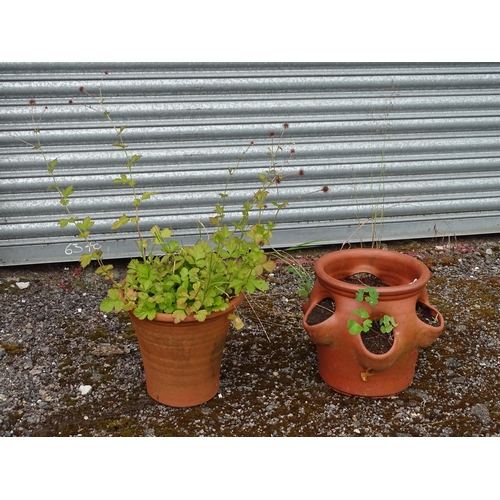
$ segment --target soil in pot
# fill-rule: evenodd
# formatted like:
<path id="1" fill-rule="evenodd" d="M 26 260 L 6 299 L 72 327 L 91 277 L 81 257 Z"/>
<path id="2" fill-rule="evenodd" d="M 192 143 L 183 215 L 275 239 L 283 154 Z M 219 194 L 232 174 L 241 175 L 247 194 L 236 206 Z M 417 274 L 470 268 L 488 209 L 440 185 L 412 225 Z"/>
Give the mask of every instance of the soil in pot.
<path id="1" fill-rule="evenodd" d="M 371 286 L 369 287 L 385 287 L 389 286 L 389 285 L 380 280 L 378 277 L 370 273 L 361 272 L 347 277 L 342 280 L 347 283 L 358 285 L 361 287 Z"/>
<path id="2" fill-rule="evenodd" d="M 328 319 L 335 311 L 335 303 L 333 299 L 328 297 L 320 301 L 311 312 L 306 320 L 308 325 L 316 325 Z M 342 281 L 353 284 L 356 284 L 362 286 L 370 286 L 375 287 L 379 286 L 384 287 L 388 285 L 372 274 L 368 273 L 357 273 L 342 280 Z"/>
<path id="3" fill-rule="evenodd" d="M 330 317 L 335 311 L 335 303 L 333 299 L 329 298 L 325 298 L 318 303 L 308 316 L 306 321 L 308 325 L 316 325 L 321 323 Z"/>
<path id="4" fill-rule="evenodd" d="M 394 340 L 393 333 L 385 333 L 381 332 L 378 322 L 374 322 L 372 328 L 367 332 L 361 332 L 361 337 L 364 345 L 367 350 L 374 354 L 384 354 L 390 350 L 393 344 Z"/>
<path id="5" fill-rule="evenodd" d="M 439 327 L 441 323 L 438 316 L 434 314 L 433 310 L 425 304 L 421 302 L 417 302 L 416 311 L 418 318 L 422 321 L 432 326 Z"/>

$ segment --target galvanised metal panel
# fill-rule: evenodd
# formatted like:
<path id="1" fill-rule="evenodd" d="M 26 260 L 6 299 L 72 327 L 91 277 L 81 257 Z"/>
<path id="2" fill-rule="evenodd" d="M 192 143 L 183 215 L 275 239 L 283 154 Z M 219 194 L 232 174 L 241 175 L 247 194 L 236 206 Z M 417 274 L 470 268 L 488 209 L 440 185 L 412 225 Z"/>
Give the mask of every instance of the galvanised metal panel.
<path id="1" fill-rule="evenodd" d="M 56 222 L 65 215 L 54 192 L 46 190 L 50 180 L 39 155 L 11 136 L 31 143 L 34 137 L 29 100 L 34 99 L 43 115 L 41 139 L 48 157 L 60 160 L 56 172 L 61 185 L 75 185 L 71 208 L 78 215 L 91 215 L 96 221 L 92 240 L 111 257 L 127 257 L 136 254 L 132 228 L 124 227 L 117 233 L 109 229 L 113 221 L 130 208 L 129 191 L 111 181 L 124 171 L 123 153 L 111 145 L 116 138 L 103 116 L 82 105 L 91 102 L 78 90 L 81 85 L 97 96 L 100 84 L 114 122 L 128 127 L 123 136 L 131 152 L 143 155 L 135 169 L 138 188 L 160 193 L 143 204 L 142 221 L 144 229 L 154 224 L 171 227 L 186 244 L 200 237 L 199 220 L 205 226 L 226 180 L 228 170 L 251 141 L 255 142 L 231 182 L 228 214 L 237 213 L 240 205 L 258 187 L 257 173 L 268 166 L 266 152 L 272 130 L 279 134 L 282 123 L 289 123 L 286 140 L 295 151 L 280 187 L 280 198 L 292 200 L 291 206 L 280 214 L 273 245 L 288 246 L 306 242 L 329 243 L 372 241 L 373 210 L 383 210 L 383 225 L 377 225 L 375 237 L 383 240 L 500 232 L 500 64 L 486 63 L 131 63 L 0 63 L 0 265 L 77 260 L 84 249 L 69 228 L 63 231 Z"/>

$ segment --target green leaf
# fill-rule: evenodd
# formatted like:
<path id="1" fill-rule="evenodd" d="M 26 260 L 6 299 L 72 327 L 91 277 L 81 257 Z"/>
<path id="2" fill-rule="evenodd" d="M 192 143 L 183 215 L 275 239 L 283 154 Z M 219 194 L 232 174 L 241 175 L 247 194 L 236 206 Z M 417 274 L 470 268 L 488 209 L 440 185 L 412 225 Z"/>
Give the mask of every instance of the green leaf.
<path id="1" fill-rule="evenodd" d="M 378 303 L 378 300 L 379 294 L 376 289 L 371 287 L 368 287 L 365 289 L 369 296 L 365 298 L 365 301 L 371 305 L 374 306 Z"/>
<path id="2" fill-rule="evenodd" d="M 111 270 L 113 269 L 113 265 L 111 264 L 107 264 L 109 265 L 102 265 L 96 269 L 95 273 L 98 275 L 103 275 L 106 277 L 110 277 L 111 279 L 112 275 Z M 91 257 L 93 258 L 97 258 L 98 257 L 97 252 L 94 252 Z"/>
<path id="3" fill-rule="evenodd" d="M 127 184 L 128 182 L 127 176 L 126 175 L 122 173 L 119 178 L 116 178 L 112 181 L 115 183 Z"/>
<path id="4" fill-rule="evenodd" d="M 122 311 L 124 306 L 124 302 L 120 299 L 115 297 L 117 296 L 112 292 L 117 292 L 117 290 L 111 289 L 108 292 L 108 297 L 102 300 L 100 306 L 100 310 L 108 313 L 113 311 L 118 312 Z"/>
<path id="5" fill-rule="evenodd" d="M 195 317 L 196 320 L 202 322 L 205 320 L 209 313 L 204 309 L 202 309 L 197 312 L 194 317 Z"/>
<path id="6" fill-rule="evenodd" d="M 363 332 L 368 332 L 372 326 L 373 322 L 371 321 L 373 320 L 367 319 L 363 322 Z"/>
<path id="7" fill-rule="evenodd" d="M 72 193 L 73 195 L 73 185 L 71 185 L 61 191 L 62 195 L 64 198 L 68 198 Z"/>
<path id="8" fill-rule="evenodd" d="M 140 278 L 148 279 L 150 276 L 150 270 L 151 270 L 149 265 L 145 263 L 139 263 L 135 269 L 137 276 Z"/>
<path id="9" fill-rule="evenodd" d="M 172 315 L 174 318 L 174 323 L 179 323 L 185 319 L 187 315 L 186 314 L 184 310 L 175 310 L 172 314 Z"/>
<path id="10" fill-rule="evenodd" d="M 161 235 L 161 232 L 159 226 L 156 225 L 152 227 L 150 231 L 151 233 L 154 237 L 157 244 L 161 244 L 163 243 L 163 239 Z"/>
<path id="11" fill-rule="evenodd" d="M 375 306 L 378 302 L 379 293 L 377 291 L 374 287 L 367 286 L 365 288 L 357 290 L 355 300 L 359 302 L 364 301 L 373 306 Z"/>
<path id="12" fill-rule="evenodd" d="M 63 228 L 67 227 L 68 224 L 76 222 L 77 218 L 71 217 L 73 218 L 63 219 L 59 220 L 58 223 L 61 228 Z"/>
<path id="13" fill-rule="evenodd" d="M 90 254 L 83 254 L 80 258 L 80 263 L 84 269 L 86 267 L 91 263 L 92 259 L 92 255 Z"/>
<path id="14" fill-rule="evenodd" d="M 94 223 L 90 217 L 88 215 L 83 221 L 77 224 L 77 227 L 82 230 L 84 231 L 90 229 L 94 224 Z"/>
<path id="15" fill-rule="evenodd" d="M 128 223 L 129 221 L 130 223 L 130 218 L 125 215 L 127 214 L 123 214 L 118 220 L 114 222 L 114 223 L 111 227 L 112 230 L 115 230 Z"/>
<path id="16" fill-rule="evenodd" d="M 153 284 L 153 283 L 151 280 L 147 279 L 143 281 L 141 288 L 142 291 L 146 291 L 150 290 Z"/>
<path id="17" fill-rule="evenodd" d="M 261 279 L 255 279 L 257 280 L 253 280 L 252 283 L 256 289 L 260 290 L 261 291 L 265 291 L 269 289 L 269 286 L 267 282 Z"/>
<path id="18" fill-rule="evenodd" d="M 381 318 L 379 322 L 380 329 L 382 333 L 390 333 L 397 325 L 395 322 L 395 318 L 387 315 L 383 315 L 385 316 Z"/>
<path id="19" fill-rule="evenodd" d="M 130 169 L 136 161 L 137 162 L 140 158 L 141 160 L 142 156 L 137 154 L 134 154 L 131 158 L 129 162 L 126 165 L 126 167 Z"/>
<path id="20" fill-rule="evenodd" d="M 350 334 L 353 335 L 359 334 L 363 331 L 363 327 L 354 320 L 352 320 L 354 319 L 348 320 L 347 326 Z"/>
<path id="21" fill-rule="evenodd" d="M 51 175 L 54 171 L 54 170 L 58 163 L 58 161 L 59 160 L 55 159 L 51 161 L 50 161 L 47 168 L 48 171 Z"/>
<path id="22" fill-rule="evenodd" d="M 144 192 L 141 197 L 141 201 L 145 200 L 149 200 L 151 197 L 152 196 L 159 194 L 158 192 Z"/>
<path id="23" fill-rule="evenodd" d="M 369 313 L 365 310 L 367 309 L 362 308 L 361 309 L 352 311 L 355 312 L 353 313 L 360 317 L 365 319 L 368 318 L 369 318 Z"/>
<path id="24" fill-rule="evenodd" d="M 173 232 L 172 230 L 168 228 L 164 228 L 163 230 L 162 228 L 161 234 L 162 238 L 166 239 L 171 237 Z"/>

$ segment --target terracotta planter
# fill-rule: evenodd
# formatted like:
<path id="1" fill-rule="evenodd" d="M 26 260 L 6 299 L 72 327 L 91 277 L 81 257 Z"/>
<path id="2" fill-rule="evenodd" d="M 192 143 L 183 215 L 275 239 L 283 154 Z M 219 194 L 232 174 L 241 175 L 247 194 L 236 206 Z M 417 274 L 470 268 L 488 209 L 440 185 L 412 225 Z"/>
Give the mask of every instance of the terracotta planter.
<path id="1" fill-rule="evenodd" d="M 131 313 L 130 317 L 137 336 L 144 367 L 148 394 L 157 401 L 163 404 L 176 407 L 187 407 L 202 404 L 215 396 L 218 390 L 222 356 L 226 338 L 230 323 L 228 316 L 243 300 L 243 294 L 230 301 L 227 310 L 210 314 L 202 323 L 189 316 L 182 323 L 174 324 L 172 315 L 158 313 L 154 320 L 140 320 Z"/>
<path id="2" fill-rule="evenodd" d="M 430 271 L 423 263 L 412 257 L 393 251 L 369 249 L 353 249 L 330 253 L 318 259 L 315 266 L 316 280 L 308 303 L 303 306 L 304 314 L 303 325 L 310 338 L 316 343 L 321 377 L 331 387 L 340 393 L 359 396 L 384 397 L 393 395 L 405 389 L 412 383 L 416 362 L 420 348 L 428 346 L 435 340 L 444 328 L 443 316 L 429 304 L 426 285 L 430 278 Z M 386 354 L 374 354 L 366 349 L 360 335 L 350 335 L 347 326 L 348 319 L 354 319 L 353 310 L 360 308 L 361 304 L 355 300 L 356 291 L 364 286 L 347 283 L 341 280 L 358 273 L 371 273 L 389 286 L 376 288 L 379 293 L 379 302 L 374 307 L 363 302 L 363 306 L 376 321 L 385 315 L 394 316 L 397 326 L 394 331 L 394 343 Z M 316 325 L 309 325 L 307 321 L 310 314 L 319 302 L 329 297 L 335 301 L 335 313 L 326 320 Z M 417 317 L 417 302 L 427 306 L 435 318 L 434 324 L 428 324 Z"/>

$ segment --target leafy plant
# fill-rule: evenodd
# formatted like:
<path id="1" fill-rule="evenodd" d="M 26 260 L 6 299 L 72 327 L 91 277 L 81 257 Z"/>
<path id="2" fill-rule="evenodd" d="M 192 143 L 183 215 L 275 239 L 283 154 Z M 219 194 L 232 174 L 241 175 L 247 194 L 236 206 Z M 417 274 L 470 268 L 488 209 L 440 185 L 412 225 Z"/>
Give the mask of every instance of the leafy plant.
<path id="1" fill-rule="evenodd" d="M 209 221 L 213 231 L 208 231 L 200 221 L 200 227 L 203 231 L 198 241 L 190 246 L 183 246 L 173 238 L 172 230 L 154 225 L 149 232 L 143 232 L 139 211 L 142 204 L 158 193 L 152 192 L 139 192 L 134 176 L 134 166 L 141 159 L 140 155 L 130 153 L 124 139 L 125 126 L 116 125 L 105 105 L 101 90 L 97 98 L 81 86 L 79 91 L 93 101 L 87 107 L 100 113 L 110 124 L 116 135 L 115 147 L 124 152 L 125 171 L 112 181 L 127 187 L 131 193 L 131 211 L 120 216 L 111 226 L 112 231 L 132 223 L 135 227 L 140 258 L 130 260 L 125 280 L 117 281 L 113 273 L 113 265 L 103 263 L 102 252 L 92 244 L 91 233 L 94 222 L 90 217 L 80 218 L 71 211 L 71 198 L 74 193 L 74 186 L 61 186 L 55 176 L 59 160 L 47 158 L 41 143 L 39 125 L 44 112 L 36 121 L 34 100 L 30 101 L 36 142 L 29 145 L 41 154 L 52 182 L 48 189 L 56 189 L 67 216 L 59 221 L 60 228 L 73 225 L 79 238 L 85 241 L 91 252 L 81 256 L 80 263 L 84 268 L 94 261 L 98 262 L 96 272 L 112 284 L 100 306 L 103 312 L 131 311 L 140 319 L 153 319 L 158 312 L 172 314 L 176 323 L 191 315 L 201 322 L 212 312 L 225 310 L 230 300 L 242 293 L 268 290 L 264 275 L 274 269 L 275 263 L 264 250 L 272 237 L 277 215 L 288 203 L 279 199 L 279 186 L 284 177 L 283 170 L 295 152 L 293 147 L 283 160 L 278 161 L 284 150 L 283 136 L 289 124 L 283 124 L 280 136 L 271 131 L 271 144 L 267 149 L 269 167 L 258 175 L 260 185 L 251 198 L 244 203 L 238 220 L 226 221 L 225 202 L 229 196 L 228 185 L 247 151 L 255 145 L 252 141 L 238 160 L 236 166 L 228 169 L 228 178 L 224 189 L 215 205 L 215 212 Z M 231 318 L 235 327 L 239 329 L 244 324 L 236 313 Z M 272 187 L 277 192 L 273 199 L 269 199 Z M 268 206 L 272 207 L 273 217 L 266 217 L 269 212 Z"/>
<path id="2" fill-rule="evenodd" d="M 366 333 L 373 327 L 374 322 L 365 308 L 359 308 L 352 312 L 362 320 L 360 324 L 357 320 L 353 319 L 348 320 L 347 325 L 350 334 L 355 335 L 363 332 Z M 365 301 L 368 305 L 375 306 L 378 302 L 379 294 L 375 288 L 367 286 L 365 288 L 357 290 L 355 299 L 357 302 L 361 302 Z M 394 317 L 385 315 L 377 321 L 381 332 L 389 334 L 397 325 Z"/>

